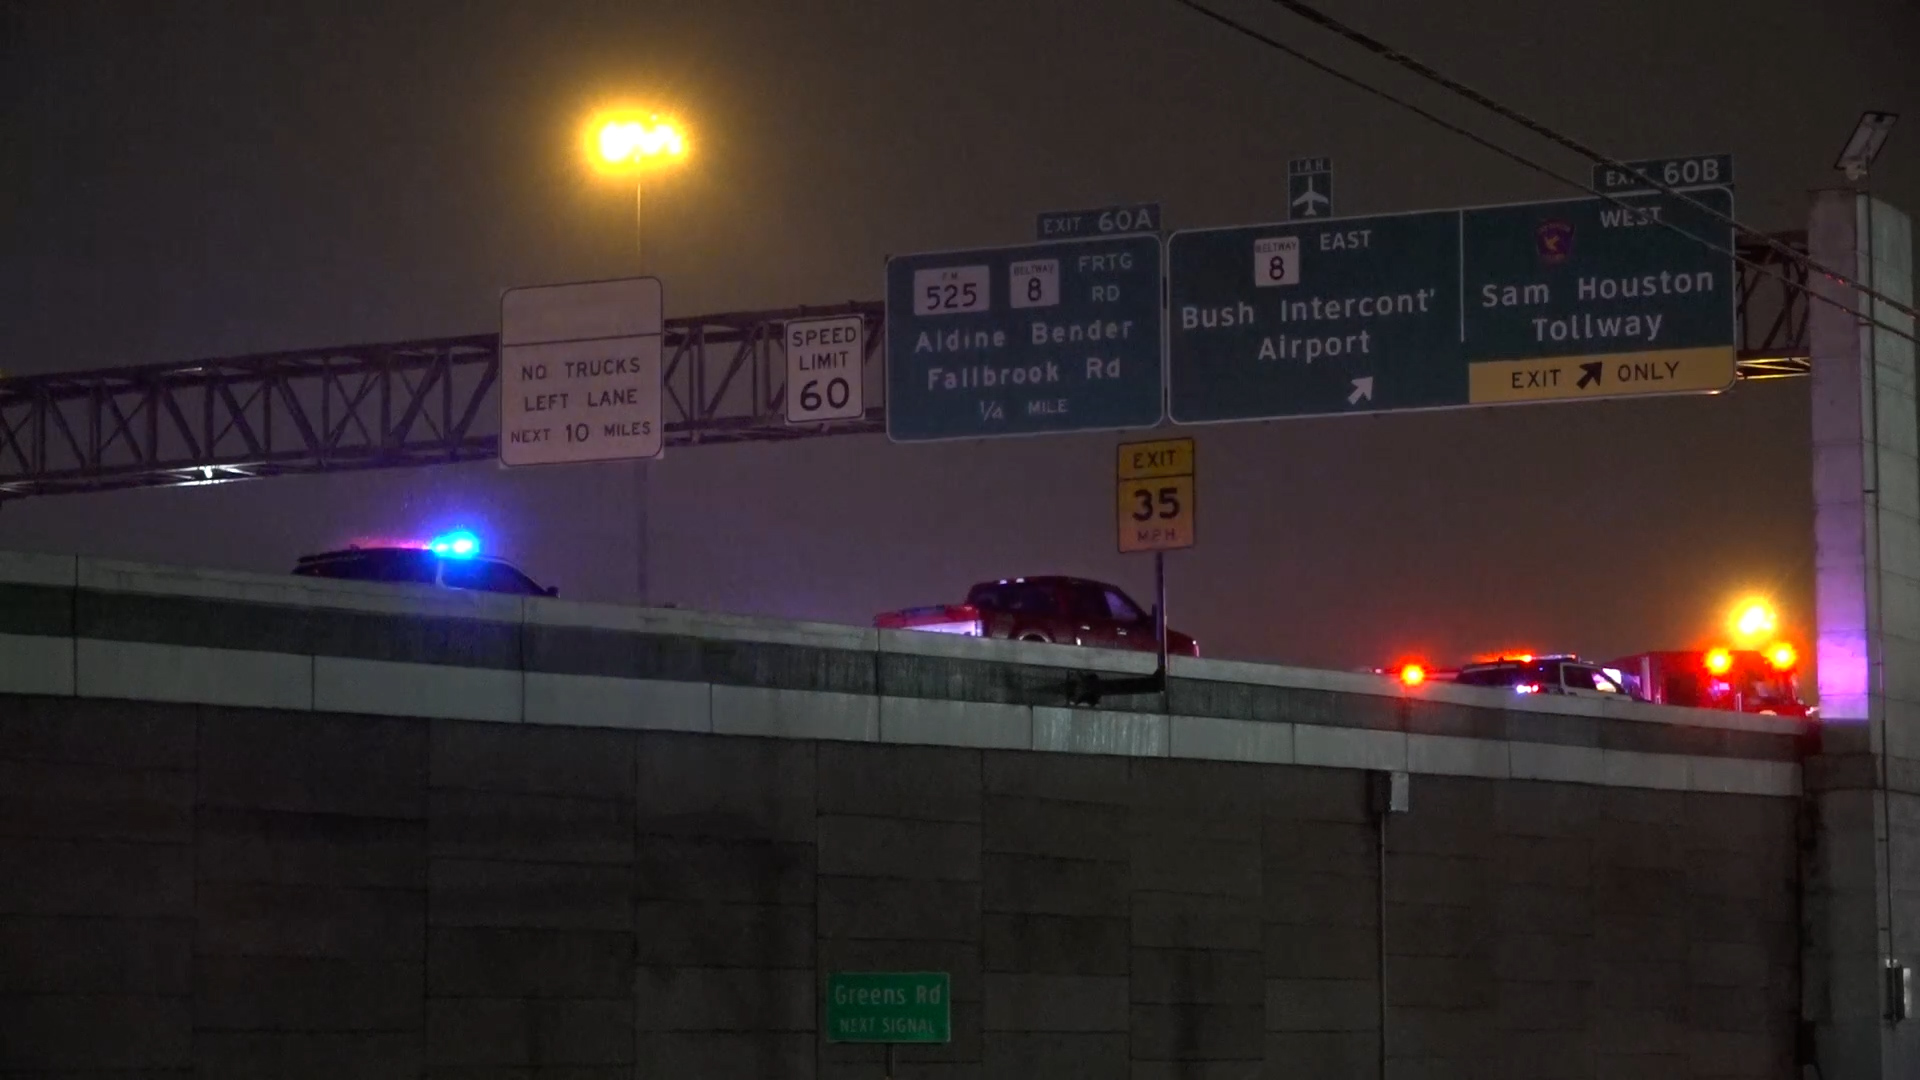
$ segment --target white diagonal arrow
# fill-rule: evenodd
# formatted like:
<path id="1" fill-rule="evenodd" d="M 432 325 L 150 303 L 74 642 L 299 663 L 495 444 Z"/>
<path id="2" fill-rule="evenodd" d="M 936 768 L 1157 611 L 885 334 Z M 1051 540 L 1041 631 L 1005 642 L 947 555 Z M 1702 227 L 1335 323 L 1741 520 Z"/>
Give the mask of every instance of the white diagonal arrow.
<path id="1" fill-rule="evenodd" d="M 1374 379 L 1371 375 L 1352 379 L 1353 390 L 1347 400 L 1349 405 L 1354 405 L 1363 399 L 1372 401 L 1374 389 Z"/>

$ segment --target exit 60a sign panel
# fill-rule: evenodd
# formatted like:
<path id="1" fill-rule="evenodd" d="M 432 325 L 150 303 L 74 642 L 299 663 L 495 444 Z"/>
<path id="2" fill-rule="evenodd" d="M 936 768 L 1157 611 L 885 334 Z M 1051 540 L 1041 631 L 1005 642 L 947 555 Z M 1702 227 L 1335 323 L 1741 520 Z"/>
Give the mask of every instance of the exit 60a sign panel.
<path id="1" fill-rule="evenodd" d="M 896 257 L 887 266 L 887 424 L 891 439 L 906 442 L 1152 427 L 1163 416 L 1161 242 L 1154 234 Z"/>
<path id="2" fill-rule="evenodd" d="M 1731 216 L 1732 196 L 1722 187 L 1687 192 L 1697 203 L 1657 194 L 1179 232 L 1169 241 L 1169 380 L 1171 416 L 1178 424 L 1665 393 L 1722 391 L 1733 383 L 1735 290 L 1731 228 L 1709 211 Z"/>

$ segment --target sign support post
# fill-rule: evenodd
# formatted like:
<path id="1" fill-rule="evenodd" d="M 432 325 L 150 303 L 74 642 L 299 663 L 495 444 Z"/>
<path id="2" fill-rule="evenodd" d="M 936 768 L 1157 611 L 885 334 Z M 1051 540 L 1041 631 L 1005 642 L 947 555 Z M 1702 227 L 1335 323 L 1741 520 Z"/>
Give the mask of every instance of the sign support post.
<path id="1" fill-rule="evenodd" d="M 1118 549 L 1121 553 L 1153 551 L 1155 558 L 1153 626 L 1158 661 L 1154 674 L 1102 680 L 1092 675 L 1081 680 L 1074 700 L 1095 705 L 1103 694 L 1159 694 L 1164 711 L 1170 711 L 1168 630 L 1165 551 L 1193 546 L 1196 503 L 1194 440 L 1190 437 L 1120 444 L 1117 451 L 1116 478 Z"/>
<path id="2" fill-rule="evenodd" d="M 1159 681 L 1163 712 L 1170 713 L 1169 666 L 1167 603 L 1167 594 L 1165 572 L 1165 550 L 1155 550 L 1155 631 L 1158 654 L 1156 677 Z"/>

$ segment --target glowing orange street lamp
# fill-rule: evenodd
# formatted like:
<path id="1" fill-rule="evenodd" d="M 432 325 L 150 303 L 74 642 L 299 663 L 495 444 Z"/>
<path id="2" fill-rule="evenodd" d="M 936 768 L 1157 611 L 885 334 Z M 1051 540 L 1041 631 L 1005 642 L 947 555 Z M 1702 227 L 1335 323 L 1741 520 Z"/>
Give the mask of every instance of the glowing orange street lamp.
<path id="1" fill-rule="evenodd" d="M 1730 628 L 1738 641 L 1746 645 L 1754 644 L 1760 639 L 1769 637 L 1776 632 L 1778 623 L 1777 613 L 1771 603 L 1763 598 L 1752 598 L 1742 601 L 1736 606 L 1729 618 Z"/>
<path id="2" fill-rule="evenodd" d="M 636 249 L 640 256 L 644 273 L 643 176 L 647 171 L 683 161 L 688 151 L 686 132 L 674 119 L 657 113 L 628 110 L 615 110 L 596 115 L 586 127 L 587 155 L 595 170 L 603 175 L 633 179 L 635 186 Z"/>

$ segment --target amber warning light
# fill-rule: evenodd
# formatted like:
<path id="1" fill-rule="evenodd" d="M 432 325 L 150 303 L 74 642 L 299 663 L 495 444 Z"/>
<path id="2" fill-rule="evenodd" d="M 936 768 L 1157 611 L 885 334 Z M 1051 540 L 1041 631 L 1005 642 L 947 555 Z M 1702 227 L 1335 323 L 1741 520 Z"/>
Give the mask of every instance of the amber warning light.
<path id="1" fill-rule="evenodd" d="M 1791 644 L 1782 642 L 1776 644 L 1768 650 L 1767 656 L 1770 663 L 1776 670 L 1786 671 L 1795 667 L 1798 658 L 1797 651 Z"/>
<path id="2" fill-rule="evenodd" d="M 1708 651 L 1704 657 L 1704 665 L 1707 671 L 1714 675 L 1724 675 L 1733 667 L 1733 659 L 1731 653 L 1726 648 L 1715 648 Z"/>

